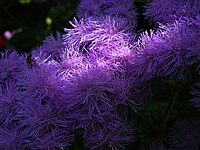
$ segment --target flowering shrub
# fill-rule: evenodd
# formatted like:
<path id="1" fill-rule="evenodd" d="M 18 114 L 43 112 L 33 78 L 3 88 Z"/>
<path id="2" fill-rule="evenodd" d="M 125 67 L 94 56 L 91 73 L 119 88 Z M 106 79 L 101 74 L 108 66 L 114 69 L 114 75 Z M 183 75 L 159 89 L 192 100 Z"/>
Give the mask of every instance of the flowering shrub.
<path id="1" fill-rule="evenodd" d="M 70 149 L 76 141 L 81 139 L 85 148 L 94 150 L 105 149 L 119 150 L 137 148 L 132 146 L 134 142 L 139 141 L 137 147 L 141 150 L 156 150 L 173 149 L 196 150 L 200 149 L 199 132 L 199 121 L 183 121 L 176 118 L 172 118 L 178 134 L 169 136 L 168 132 L 172 134 L 168 127 L 173 127 L 173 123 L 170 124 L 170 115 L 176 105 L 176 101 L 183 89 L 188 92 L 188 101 L 193 106 L 200 108 L 199 75 L 200 69 L 200 14 L 198 1 L 182 0 L 172 1 L 154 0 L 148 3 L 144 14 L 151 22 L 155 22 L 159 25 L 152 30 L 139 33 L 137 29 L 137 10 L 132 0 L 81 0 L 77 12 L 78 19 L 74 18 L 70 23 L 72 28 L 64 28 L 64 33 L 57 32 L 56 36 L 51 35 L 46 38 L 41 45 L 28 54 L 19 55 L 16 51 L 6 50 L 0 53 L 0 149 L 10 150 L 15 149 L 37 149 L 41 150 L 54 149 Z M 142 133 L 138 128 L 140 114 L 156 96 L 152 97 L 161 89 L 155 89 L 155 85 L 163 82 L 168 84 L 172 96 L 167 104 L 165 111 L 161 110 L 153 119 L 149 117 L 149 126 L 145 127 Z M 145 131 L 151 130 L 151 120 L 156 122 L 157 135 L 146 142 L 140 140 Z M 187 87 L 197 82 L 190 92 Z M 45 3 L 45 0 L 36 0 L 34 2 Z M 65 1 L 55 1 L 59 4 Z M 148 115 L 152 113 L 150 108 Z"/>

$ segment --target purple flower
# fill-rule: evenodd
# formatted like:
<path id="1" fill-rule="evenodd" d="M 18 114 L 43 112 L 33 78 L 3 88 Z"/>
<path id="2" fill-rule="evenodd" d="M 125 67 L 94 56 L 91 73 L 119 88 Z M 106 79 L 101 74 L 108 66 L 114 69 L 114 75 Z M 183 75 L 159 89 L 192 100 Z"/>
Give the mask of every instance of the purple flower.
<path id="1" fill-rule="evenodd" d="M 97 23 L 95 20 L 90 19 L 84 20 L 86 19 L 82 19 L 79 21 L 74 18 L 73 22 L 70 22 L 71 26 L 72 24 L 73 29 L 69 29 L 65 28 L 64 31 L 65 29 L 66 34 L 63 35 L 63 43 L 65 44 L 68 51 L 68 53 L 77 54 L 79 54 L 86 46 L 88 44 L 93 40 L 95 39 L 95 35 L 92 33 L 95 29 L 95 27 Z"/>
<path id="2" fill-rule="evenodd" d="M 63 91 L 64 84 L 60 78 L 58 74 L 57 65 L 52 64 L 48 62 L 47 64 L 42 64 L 38 66 L 35 66 L 31 68 L 27 68 L 22 74 L 22 78 L 19 79 L 18 84 L 20 87 L 22 96 L 21 100 L 17 104 L 16 111 L 17 113 L 16 118 L 18 119 L 19 127 L 26 130 L 30 131 L 29 134 L 33 134 L 26 142 L 26 147 L 32 149 L 36 148 L 37 149 L 50 149 L 65 148 L 71 145 L 73 138 L 72 133 L 74 129 L 69 125 L 69 121 L 65 115 L 62 110 L 61 102 L 63 98 Z M 34 131 L 34 133 L 31 132 Z"/>
<path id="3" fill-rule="evenodd" d="M 192 27 L 190 27 L 190 20 L 183 18 L 183 20 L 181 19 L 171 25 L 169 24 L 167 27 L 166 32 L 163 37 L 165 42 L 167 45 L 166 49 L 162 48 L 165 49 L 165 53 L 163 50 L 163 54 L 160 59 L 164 62 L 167 64 L 162 63 L 161 69 L 162 67 L 161 76 L 170 76 L 177 79 L 182 80 L 189 76 L 190 76 L 190 67 L 198 62 L 198 59 L 199 47 L 197 47 L 198 43 L 197 39 L 196 41 L 197 36 L 196 32 L 194 32 Z"/>
<path id="4" fill-rule="evenodd" d="M 129 78 L 117 77 L 117 78 L 112 81 L 114 82 L 112 82 L 115 93 L 115 98 L 114 96 L 115 101 L 114 103 L 116 104 L 119 110 L 119 111 L 123 111 L 126 112 L 130 108 L 136 112 L 138 112 L 144 104 L 145 97 L 142 95 L 147 92 L 138 90 L 137 92 L 137 88 L 139 88 L 139 85 L 137 85 L 133 82 L 131 78 Z M 125 118 L 127 115 L 125 112 L 126 115 Z"/>
<path id="5" fill-rule="evenodd" d="M 196 42 L 196 46 L 197 52 L 198 60 L 197 60 L 199 65 L 197 65 L 197 71 L 200 75 L 200 39 L 199 41 L 200 37 L 199 39 L 200 35 L 200 15 L 196 16 L 196 18 L 192 20 L 192 26 L 194 31 L 196 32 L 197 36 L 195 40 Z"/>
<path id="6" fill-rule="evenodd" d="M 26 66 L 26 61 L 24 56 L 21 56 L 15 51 L 6 50 L 5 52 L 1 52 L 0 55 L 0 83 L 3 80 L 8 79 L 12 79 L 17 80 L 19 78 L 20 74 L 20 73 Z"/>
<path id="7" fill-rule="evenodd" d="M 86 67 L 89 63 L 88 60 L 83 57 L 74 55 L 73 56 L 69 56 L 67 53 L 66 55 L 64 54 L 61 59 L 61 62 L 60 62 L 58 71 L 59 75 L 61 78 L 63 82 L 67 82 L 68 81 L 75 76 L 76 76 L 76 74 Z"/>
<path id="8" fill-rule="evenodd" d="M 160 66 L 159 62 L 160 58 L 159 57 L 162 49 L 165 45 L 164 40 L 163 42 L 162 36 L 158 30 L 155 34 L 153 31 L 150 31 L 150 34 L 147 32 L 142 33 L 139 39 L 138 40 L 138 49 L 135 55 L 135 56 L 130 63 L 132 63 L 130 71 L 131 70 L 132 70 L 131 73 L 134 78 L 137 78 L 142 80 L 143 81 L 149 80 L 157 75 L 158 69 L 162 69 Z"/>
<path id="9" fill-rule="evenodd" d="M 66 29 L 67 33 L 65 34 L 64 35 L 63 40 L 64 38 L 64 43 L 68 49 L 68 53 L 78 54 L 82 53 L 86 55 L 97 55 L 101 57 L 105 57 L 108 59 L 118 59 L 122 57 L 127 57 L 125 56 L 130 55 L 131 49 L 131 42 L 133 41 L 134 37 L 131 32 L 131 28 L 129 23 L 125 20 L 122 18 L 113 17 L 109 16 L 104 16 L 106 17 L 100 16 L 102 17 L 92 17 L 85 19 L 80 20 L 80 22 L 75 22 L 76 24 L 72 25 L 76 28 L 72 29 Z"/>
<path id="10" fill-rule="evenodd" d="M 57 31 L 56 36 L 55 38 L 53 35 L 48 36 L 43 42 L 43 45 L 42 45 L 44 49 L 47 56 L 50 56 L 55 59 L 58 58 L 62 50 L 65 49 L 65 45 L 63 43 L 62 39 L 62 35 L 58 32 Z"/>
<path id="11" fill-rule="evenodd" d="M 137 21 L 136 20 L 137 13 L 136 11 L 132 0 L 106 0 L 106 6 L 107 6 L 105 10 L 104 8 L 104 14 L 106 15 L 110 15 L 114 16 L 116 15 L 125 19 L 129 20 L 132 24 L 134 26 L 135 26 Z"/>
<path id="12" fill-rule="evenodd" d="M 66 101 L 65 102 L 67 107 L 71 108 L 75 111 L 76 110 L 82 110 L 82 114 L 89 116 L 91 118 L 95 115 L 100 115 L 103 111 L 108 109 L 112 109 L 111 100 L 109 96 L 109 95 L 113 93 L 113 89 L 110 85 L 111 79 L 107 74 L 107 72 L 101 68 L 100 68 L 89 66 L 84 69 L 83 69 L 79 72 L 71 79 L 66 87 L 65 92 L 65 97 Z"/>
<path id="13" fill-rule="evenodd" d="M 31 57 L 29 56 L 31 60 L 30 64 L 32 65 L 30 66 L 35 66 L 39 65 L 44 64 L 51 60 L 51 55 L 48 56 L 45 52 L 46 51 L 43 46 L 38 47 L 35 51 L 34 49 L 31 53 Z"/>
<path id="14" fill-rule="evenodd" d="M 48 36 L 43 42 L 42 46 L 38 47 L 37 49 L 32 52 L 32 57 L 35 61 L 39 63 L 48 61 L 49 60 L 57 60 L 57 62 L 60 58 L 60 56 L 62 53 L 63 50 L 64 52 L 65 46 L 63 43 L 62 38 L 62 36 L 58 31 L 55 38 L 53 35 Z"/>
<path id="15" fill-rule="evenodd" d="M 175 123 L 175 128 L 177 129 L 178 133 L 175 134 L 171 137 L 170 142 L 171 144 L 170 148 L 174 150 L 184 149 L 185 150 L 199 150 L 200 148 L 200 140 L 199 142 L 200 136 L 200 127 L 199 129 L 200 122 L 195 120 L 190 121 L 188 120 L 180 120 Z"/>
<path id="16" fill-rule="evenodd" d="M 129 22 L 131 22 L 132 27 L 135 26 L 136 22 L 136 18 L 137 14 L 132 0 L 82 0 L 78 8 L 78 11 L 77 15 L 79 19 L 92 17 L 99 16 L 104 16 L 109 15 L 114 17 L 115 16 L 120 17 L 128 21 Z"/>
<path id="17" fill-rule="evenodd" d="M 105 7 L 105 0 L 81 0 L 81 1 L 78 7 L 77 14 L 77 15 L 79 19 L 84 18 L 90 17 L 91 16 L 96 15 L 98 16 L 102 14 L 103 7 Z"/>
<path id="18" fill-rule="evenodd" d="M 48 101 L 48 99 L 42 99 L 44 100 L 40 103 L 36 101 L 37 102 L 32 102 L 27 100 L 26 102 L 20 103 L 18 105 L 17 112 L 17 116 L 19 120 L 21 128 L 22 127 L 34 128 L 38 128 L 40 127 L 42 131 L 50 126 L 54 127 L 53 126 L 53 125 L 55 126 L 57 120 L 59 120 L 59 116 L 58 109 L 55 105 Z"/>
<path id="19" fill-rule="evenodd" d="M 200 110 L 200 82 L 197 82 L 193 88 L 193 89 L 190 93 L 192 96 L 193 94 L 193 98 L 190 100 L 192 103 L 192 105 L 196 107 Z"/>
<path id="20" fill-rule="evenodd" d="M 84 146 L 89 147 L 93 150 L 104 149 L 123 149 L 125 150 L 127 145 L 134 140 L 133 132 L 133 128 L 126 122 L 122 120 L 116 116 L 110 115 L 110 117 L 106 117 L 106 119 L 105 121 L 101 123 L 97 122 L 89 125 L 85 130 L 84 136 L 86 144 L 86 145 Z"/>
<path id="21" fill-rule="evenodd" d="M 30 68 L 25 69 L 22 74 L 22 77 L 19 79 L 18 84 L 20 87 L 22 91 L 22 95 L 24 96 L 24 99 L 31 99 L 40 101 L 44 98 L 47 97 L 52 100 L 56 99 L 60 99 L 62 97 L 62 93 L 61 88 L 62 90 L 62 84 L 63 84 L 60 79 L 56 73 L 57 69 L 55 65 L 50 65 L 41 65 L 36 67 Z"/>
<path id="22" fill-rule="evenodd" d="M 0 123 L 1 121 L 0 125 L 2 124 L 6 126 L 12 122 L 14 120 L 16 120 L 16 112 L 15 110 L 17 106 L 16 105 L 19 100 L 20 100 L 20 96 L 19 87 L 17 87 L 17 85 L 15 81 L 11 80 L 6 80 L 0 84 Z"/>
<path id="23" fill-rule="evenodd" d="M 66 130 L 65 128 L 59 129 L 60 128 L 57 128 L 53 129 L 49 129 L 50 131 L 44 133 L 40 133 L 36 132 L 28 139 L 26 144 L 27 148 L 32 149 L 49 149 L 53 150 L 69 148 L 71 145 L 74 139 L 73 135 Z M 34 130 L 37 131 L 37 129 Z"/>
<path id="24" fill-rule="evenodd" d="M 140 78 L 143 80 L 148 80 L 156 76 L 164 77 L 169 76 L 172 78 L 175 78 L 179 80 L 182 80 L 189 76 L 190 76 L 190 68 L 193 64 L 197 63 L 198 58 L 197 54 L 199 50 L 196 47 L 198 41 L 195 40 L 197 35 L 190 26 L 190 21 L 182 19 L 172 24 L 168 24 L 166 27 L 162 25 L 158 31 L 154 33 L 151 32 L 150 37 L 147 32 L 140 37 L 138 41 L 138 51 L 133 60 L 132 64 L 133 76 Z"/>
<path id="25" fill-rule="evenodd" d="M 27 148 L 25 144 L 26 143 L 25 141 L 30 137 L 30 133 L 29 135 L 28 133 L 21 130 L 15 125 L 16 126 L 11 127 L 5 126 L 7 127 L 0 127 L 0 148 L 3 149 L 14 150 L 23 149 Z"/>
<path id="26" fill-rule="evenodd" d="M 198 15 L 200 10 L 200 5 L 199 0 L 160 0 L 153 0 L 153 1 L 147 4 L 145 13 L 143 14 L 152 22 L 163 22 L 161 23 L 171 22 L 182 17 L 187 17 L 192 18 Z"/>
<path id="27" fill-rule="evenodd" d="M 131 53 L 131 42 L 133 41 L 134 37 L 133 32 L 132 34 L 130 29 L 129 31 L 129 26 L 127 21 L 122 18 L 118 18 L 109 16 L 105 16 L 107 17 L 100 18 L 100 26 L 96 28 L 94 32 L 95 38 L 91 43 L 88 49 L 90 53 L 93 53 L 102 57 L 108 57 L 109 59 L 113 59 L 123 57 L 125 57 Z"/>

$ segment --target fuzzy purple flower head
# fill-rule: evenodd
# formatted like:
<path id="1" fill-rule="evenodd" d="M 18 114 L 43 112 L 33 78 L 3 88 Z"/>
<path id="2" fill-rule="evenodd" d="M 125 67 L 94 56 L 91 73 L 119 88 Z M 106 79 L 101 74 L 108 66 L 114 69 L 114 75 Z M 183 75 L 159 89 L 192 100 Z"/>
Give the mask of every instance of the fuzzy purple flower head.
<path id="1" fill-rule="evenodd" d="M 54 129 L 50 129 L 50 132 L 44 133 L 37 133 L 37 132 L 31 137 L 27 140 L 28 142 L 26 143 L 27 147 L 27 148 L 32 149 L 42 149 L 40 150 L 46 149 L 44 150 L 48 149 L 50 150 L 65 149 L 70 147 L 74 139 L 74 138 L 65 128 L 59 129 L 60 128 L 56 128 Z"/>
<path id="2" fill-rule="evenodd" d="M 77 15 L 79 19 L 86 18 L 94 16 L 104 16 L 109 15 L 115 17 L 113 16 L 117 16 L 127 20 L 127 21 L 131 23 L 132 27 L 136 25 L 136 19 L 137 13 L 136 11 L 132 0 L 82 0 L 78 8 L 78 12 Z"/>
<path id="3" fill-rule="evenodd" d="M 20 74 L 20 73 L 26 66 L 26 60 L 24 56 L 20 56 L 17 52 L 9 50 L 4 51 L 6 52 L 0 52 L 0 82 L 3 80 L 7 79 L 11 79 L 16 80 L 19 78 Z"/>
<path id="4" fill-rule="evenodd" d="M 77 13 L 77 15 L 79 19 L 84 18 L 86 18 L 94 15 L 94 16 L 96 15 L 97 16 L 102 14 L 103 7 L 105 7 L 105 0 L 81 0 L 81 1 L 78 8 Z"/>
<path id="5" fill-rule="evenodd" d="M 0 148 L 3 149 L 7 149 L 11 150 L 11 149 L 15 150 L 20 149 L 25 149 L 27 148 L 26 146 L 26 142 L 24 141 L 29 141 L 26 139 L 30 138 L 30 134 L 29 134 L 25 131 L 21 131 L 16 125 L 12 125 L 12 127 L 6 126 L 8 127 L 0 127 Z"/>
<path id="6" fill-rule="evenodd" d="M 147 32 L 140 37 L 138 41 L 138 51 L 135 58 L 134 57 L 132 68 L 133 66 L 133 75 L 144 80 L 148 80 L 156 76 L 164 77 L 169 76 L 172 78 L 175 78 L 179 80 L 182 80 L 189 76 L 190 76 L 190 67 L 198 62 L 198 55 L 199 51 L 197 45 L 198 41 L 196 41 L 197 34 L 190 26 L 190 20 L 187 20 L 187 17 L 179 20 L 174 23 L 166 25 L 160 25 L 160 29 L 155 33 L 151 32 L 150 35 Z"/>
<path id="7" fill-rule="evenodd" d="M 106 0 L 106 6 L 107 6 L 105 10 L 104 9 L 104 14 L 106 15 L 110 15 L 114 16 L 116 15 L 125 19 L 129 20 L 131 22 L 132 26 L 135 26 L 137 22 L 136 19 L 137 13 L 135 7 L 133 3 L 133 0 Z"/>
<path id="8" fill-rule="evenodd" d="M 110 78 L 103 69 L 95 67 L 89 67 L 89 66 L 81 70 L 81 72 L 77 72 L 75 76 L 71 80 L 66 87 L 65 94 L 66 102 L 66 106 L 74 109 L 74 110 L 78 109 L 79 110 L 84 110 L 83 114 L 85 114 L 91 118 L 95 115 L 100 115 L 102 111 L 109 109 L 112 109 L 111 100 L 108 96 L 109 95 L 108 93 L 112 94 L 113 93 L 113 89 L 110 85 L 111 80 Z"/>
<path id="9" fill-rule="evenodd" d="M 111 116 L 107 117 L 105 121 L 101 123 L 97 123 L 92 125 L 85 129 L 84 137 L 86 142 L 86 147 L 90 147 L 92 150 L 105 149 L 113 149 L 115 150 L 120 149 L 125 150 L 127 145 L 131 142 L 134 141 L 133 131 L 133 127 L 129 124 L 126 121 L 122 120 L 116 116 L 109 115 Z"/>
<path id="10" fill-rule="evenodd" d="M 200 5 L 199 0 L 160 0 L 154 0 L 147 4 L 145 13 L 143 14 L 152 22 L 159 22 L 161 23 L 172 22 L 175 20 L 180 18 L 181 17 L 189 17 L 193 18 L 199 14 L 200 10 Z"/>
<path id="11" fill-rule="evenodd" d="M 16 111 L 17 103 L 20 99 L 21 98 L 20 94 L 19 89 L 17 86 L 16 81 L 12 80 L 7 80 L 2 83 L 1 81 L 0 84 L 0 123 L 1 121 L 0 125 L 2 125 L 6 126 L 12 122 L 14 120 L 16 120 Z"/>
<path id="12" fill-rule="evenodd" d="M 41 63 L 46 61 L 53 60 L 59 61 L 60 57 L 60 56 L 63 52 L 65 49 L 65 45 L 63 44 L 62 37 L 61 33 L 57 32 L 55 37 L 52 35 L 48 36 L 43 42 L 43 45 L 37 48 L 36 50 L 32 51 L 32 57 L 34 60 L 35 61 L 39 64 L 41 64 Z"/>
<path id="13" fill-rule="evenodd" d="M 131 31 L 131 27 L 129 23 L 125 20 L 122 18 L 113 17 L 109 16 L 102 16 L 100 17 L 92 17 L 85 19 L 80 20 L 80 22 L 76 21 L 74 25 L 74 29 L 66 29 L 67 33 L 63 35 L 64 43 L 67 48 L 68 52 L 77 55 L 82 55 L 83 53 L 84 57 L 90 58 L 89 59 L 89 61 L 96 60 L 100 59 L 107 63 L 109 63 L 106 65 L 111 67 L 112 68 L 117 70 L 117 66 L 119 66 L 121 61 L 122 61 L 128 58 L 128 57 L 132 57 L 132 47 L 131 42 L 133 41 L 134 37 L 134 36 Z M 112 65 L 108 65 L 108 64 L 114 64 Z M 116 65 L 116 67 L 113 66 Z"/>

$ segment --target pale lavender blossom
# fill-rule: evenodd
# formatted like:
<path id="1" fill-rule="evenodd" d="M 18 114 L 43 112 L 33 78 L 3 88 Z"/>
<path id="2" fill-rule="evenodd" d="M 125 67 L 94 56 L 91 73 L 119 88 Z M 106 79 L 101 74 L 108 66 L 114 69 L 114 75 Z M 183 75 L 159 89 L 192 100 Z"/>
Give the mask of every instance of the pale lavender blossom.
<path id="1" fill-rule="evenodd" d="M 76 110 L 82 110 L 84 114 L 85 114 L 91 118 L 94 116 L 99 115 L 105 110 L 113 109 L 112 108 L 111 101 L 112 101 L 109 96 L 109 95 L 113 93 L 113 89 L 110 84 L 112 79 L 108 76 L 106 71 L 102 68 L 92 67 L 89 66 L 74 75 L 74 76 L 69 82 L 66 87 L 65 92 L 65 98 L 66 98 L 65 102 L 67 107 L 71 108 L 75 111 Z"/>

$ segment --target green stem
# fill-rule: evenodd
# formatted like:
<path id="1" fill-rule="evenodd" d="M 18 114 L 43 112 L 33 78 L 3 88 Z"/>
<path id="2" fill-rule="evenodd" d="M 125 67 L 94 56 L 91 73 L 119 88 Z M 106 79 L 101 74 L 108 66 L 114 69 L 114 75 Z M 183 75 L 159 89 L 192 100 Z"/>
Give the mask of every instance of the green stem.
<path id="1" fill-rule="evenodd" d="M 170 117 L 173 110 L 173 108 L 175 104 L 177 98 L 182 88 L 182 83 L 179 87 L 178 85 L 178 90 L 177 87 L 176 85 L 174 88 L 176 90 L 177 90 L 175 94 L 174 95 L 169 102 L 165 110 L 164 117 L 161 127 L 160 141 L 163 142 L 166 130 L 167 123 Z"/>

